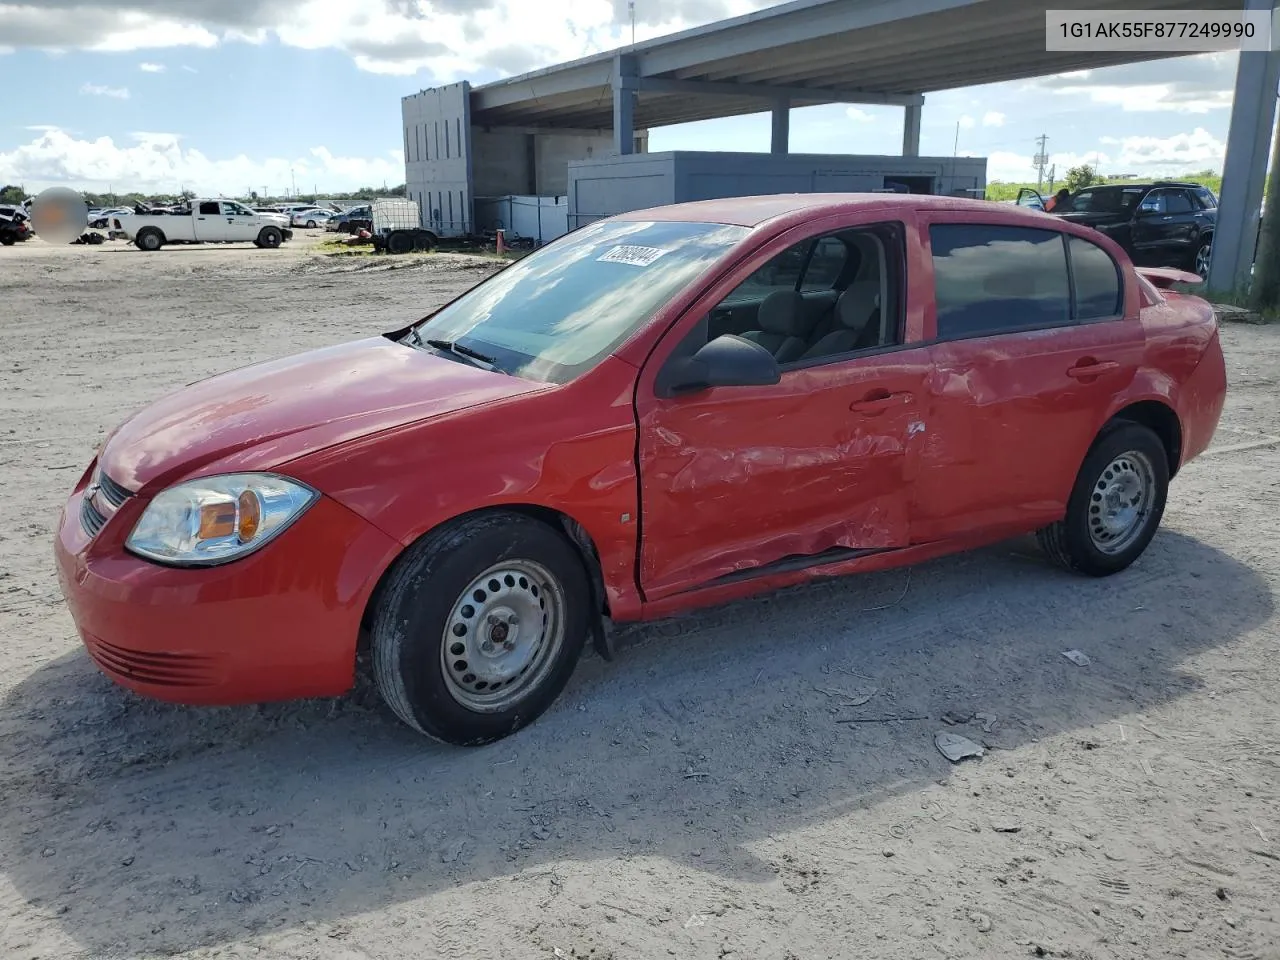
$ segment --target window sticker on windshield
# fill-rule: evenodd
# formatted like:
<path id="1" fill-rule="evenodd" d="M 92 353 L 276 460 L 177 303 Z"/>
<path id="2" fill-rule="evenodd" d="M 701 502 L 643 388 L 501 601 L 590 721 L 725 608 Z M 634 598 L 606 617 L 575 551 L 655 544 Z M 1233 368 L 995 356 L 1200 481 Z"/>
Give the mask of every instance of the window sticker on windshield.
<path id="1" fill-rule="evenodd" d="M 598 258 L 598 262 L 614 262 L 643 267 L 650 265 L 666 253 L 667 251 L 657 248 L 635 245 L 621 245 L 613 248 Z"/>

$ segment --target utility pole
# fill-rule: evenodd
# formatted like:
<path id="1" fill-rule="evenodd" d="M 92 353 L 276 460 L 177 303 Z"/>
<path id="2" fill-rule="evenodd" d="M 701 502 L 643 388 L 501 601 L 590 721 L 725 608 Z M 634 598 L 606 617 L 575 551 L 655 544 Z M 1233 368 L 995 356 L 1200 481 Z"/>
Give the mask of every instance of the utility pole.
<path id="1" fill-rule="evenodd" d="M 631 32 L 631 45 L 634 46 L 635 42 L 635 0 L 628 0 L 628 8 L 630 20 Z"/>
<path id="2" fill-rule="evenodd" d="M 1056 180 L 1056 164 L 1050 168 L 1049 175 L 1049 193 L 1053 193 Z"/>
<path id="3" fill-rule="evenodd" d="M 1033 165 L 1037 167 L 1038 173 L 1038 180 L 1037 189 L 1042 190 L 1045 176 L 1045 168 L 1048 164 L 1048 156 L 1046 150 L 1046 146 L 1048 138 L 1047 134 L 1043 134 L 1035 140 L 1038 146 L 1038 151 L 1033 159 Z"/>

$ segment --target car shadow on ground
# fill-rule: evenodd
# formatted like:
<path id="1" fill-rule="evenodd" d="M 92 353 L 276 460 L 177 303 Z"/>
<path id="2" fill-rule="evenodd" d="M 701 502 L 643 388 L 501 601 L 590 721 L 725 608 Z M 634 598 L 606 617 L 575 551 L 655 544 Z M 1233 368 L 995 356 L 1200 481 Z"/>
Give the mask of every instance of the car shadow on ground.
<path id="1" fill-rule="evenodd" d="M 421 739 L 394 721 L 365 688 L 341 700 L 201 711 L 146 702 L 108 684 L 80 651 L 47 664 L 17 686 L 0 706 L 5 801 L 0 811 L 0 856 L 17 891 L 91 953 L 187 950 L 309 921 L 334 922 L 459 885 L 512 877 L 565 860 L 659 858 L 742 882 L 774 880 L 778 868 L 751 851 L 758 840 L 836 818 L 949 777 L 950 767 L 933 746 L 933 733 L 946 728 L 982 741 L 993 751 L 982 764 L 1033 740 L 1154 709 L 1199 688 L 1186 660 L 1229 644 L 1272 615 L 1271 591 L 1255 571 L 1202 542 L 1166 530 L 1132 569 L 1105 581 L 1071 576 L 1052 567 L 1024 540 L 903 570 L 814 584 L 672 621 L 622 630 L 616 663 L 587 658 L 558 705 L 530 728 L 486 749 L 453 749 Z M 938 719 L 947 710 L 996 716 L 990 733 L 979 721 L 945 728 Z M 1078 647 L 1093 661 L 1081 668 L 1061 655 Z M 852 837 L 877 856 L 882 838 Z"/>

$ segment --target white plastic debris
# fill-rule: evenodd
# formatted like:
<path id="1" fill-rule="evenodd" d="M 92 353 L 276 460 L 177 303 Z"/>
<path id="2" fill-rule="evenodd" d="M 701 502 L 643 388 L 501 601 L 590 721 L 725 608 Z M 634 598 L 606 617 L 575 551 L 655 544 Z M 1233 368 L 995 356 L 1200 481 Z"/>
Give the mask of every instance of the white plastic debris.
<path id="1" fill-rule="evenodd" d="M 1091 659 L 1085 654 L 1079 650 L 1074 649 L 1065 651 L 1061 655 L 1078 666 L 1085 667 L 1091 665 Z"/>
<path id="2" fill-rule="evenodd" d="M 970 757 L 982 757 L 985 753 L 984 747 L 967 738 L 950 732 L 939 732 L 934 736 L 935 747 L 950 761 L 954 763 Z"/>

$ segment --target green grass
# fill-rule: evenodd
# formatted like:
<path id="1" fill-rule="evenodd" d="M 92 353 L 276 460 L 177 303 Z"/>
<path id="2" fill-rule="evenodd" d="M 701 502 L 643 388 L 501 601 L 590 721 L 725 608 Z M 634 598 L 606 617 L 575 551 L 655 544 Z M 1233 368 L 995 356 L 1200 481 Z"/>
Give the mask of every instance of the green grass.
<path id="1" fill-rule="evenodd" d="M 1157 179 L 1166 179 L 1197 183 L 1207 187 L 1217 195 L 1221 191 L 1221 175 L 1200 173 L 1179 177 L 1153 178 L 1141 178 L 1128 180 L 1104 179 L 1095 185 L 1121 185 L 1128 183 L 1150 182 Z M 987 186 L 985 199 L 993 201 L 1001 201 L 1016 200 L 1019 192 L 1022 188 L 1038 189 L 1035 182 L 1009 183 L 998 181 L 990 181 Z M 1063 181 L 1057 181 L 1052 192 L 1046 182 L 1038 190 L 1046 199 L 1051 193 L 1064 186 Z"/>

